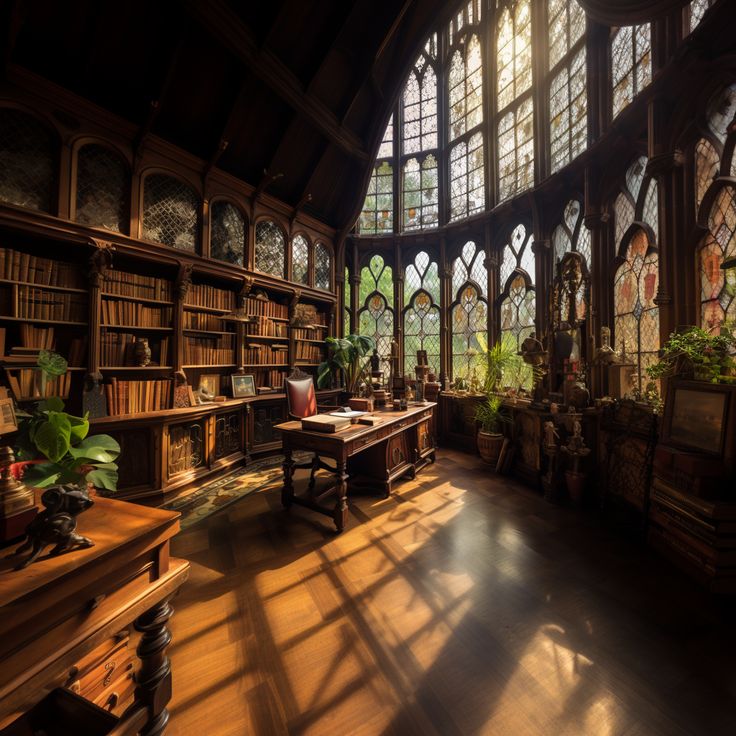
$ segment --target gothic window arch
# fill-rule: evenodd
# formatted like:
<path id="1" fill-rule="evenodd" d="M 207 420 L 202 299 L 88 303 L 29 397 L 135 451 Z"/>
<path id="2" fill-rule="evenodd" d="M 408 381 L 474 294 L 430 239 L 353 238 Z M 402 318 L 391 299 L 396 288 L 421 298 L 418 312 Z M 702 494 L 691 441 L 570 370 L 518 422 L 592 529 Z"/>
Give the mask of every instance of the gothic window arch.
<path id="1" fill-rule="evenodd" d="M 452 262 L 452 291 L 454 300 L 451 306 L 452 366 L 452 376 L 471 376 L 474 369 L 480 374 L 483 369 L 481 336 L 487 334 L 488 300 L 488 277 L 483 249 L 477 247 L 473 241 L 467 241 L 459 254 Z"/>
<path id="2" fill-rule="evenodd" d="M 586 16 L 584 12 L 575 0 L 547 0 L 547 20 L 549 31 L 547 76 L 550 129 L 549 133 L 550 147 L 550 169 L 552 173 L 562 168 L 580 154 L 587 147 L 587 73 L 585 43 Z"/>
<path id="3" fill-rule="evenodd" d="M 404 375 L 413 375 L 417 350 L 426 350 L 428 363 L 433 373 L 440 373 L 440 284 L 437 260 L 432 260 L 426 251 L 420 251 L 406 267 L 404 277 L 404 312 L 403 316 L 404 336 Z"/>
<path id="4" fill-rule="evenodd" d="M 315 244 L 314 253 L 314 268 L 315 270 L 314 283 L 315 288 L 329 291 L 331 289 L 332 263 L 332 253 L 329 247 L 325 244 L 319 241 Z"/>
<path id="5" fill-rule="evenodd" d="M 44 212 L 51 212 L 54 200 L 54 188 L 56 180 L 56 144 L 55 137 L 49 128 L 32 115 L 14 108 L 0 107 L 0 200 L 6 203 Z"/>
<path id="6" fill-rule="evenodd" d="M 517 270 L 525 274 L 530 285 L 534 284 L 535 260 L 531 245 L 532 231 L 523 224 L 519 224 L 512 230 L 511 234 L 503 248 L 500 271 L 500 289 L 505 289 L 513 272 Z"/>
<path id="7" fill-rule="evenodd" d="M 584 226 L 584 214 L 582 205 L 579 200 L 574 199 L 569 201 L 565 207 L 562 220 L 553 232 L 553 241 L 555 262 L 559 262 L 567 252 L 577 252 L 581 254 L 588 269 L 590 269 L 591 249 L 590 231 Z"/>
<path id="8" fill-rule="evenodd" d="M 651 58 L 651 30 L 650 23 L 639 25 L 616 28 L 611 35 L 610 51 L 612 86 L 612 112 L 614 118 L 651 82 L 652 69 Z"/>
<path id="9" fill-rule="evenodd" d="M 283 232 L 277 223 L 271 220 L 261 220 L 256 224 L 255 239 L 255 268 L 260 271 L 281 278 L 286 278 L 286 239 Z"/>
<path id="10" fill-rule="evenodd" d="M 697 213 L 707 190 L 719 174 L 720 163 L 721 157 L 719 151 L 720 145 L 716 140 L 715 144 L 709 137 L 702 137 L 695 146 L 694 153 L 694 164 L 695 194 L 696 196 L 695 207 Z"/>
<path id="11" fill-rule="evenodd" d="M 716 0 L 692 0 L 687 8 L 687 12 L 689 31 L 691 32 L 700 24 L 709 8 L 714 4 Z"/>
<path id="12" fill-rule="evenodd" d="M 240 266 L 244 266 L 246 248 L 247 232 L 246 221 L 239 208 L 229 201 L 221 199 L 212 203 L 210 210 L 210 254 L 212 258 Z"/>
<path id="13" fill-rule="evenodd" d="M 291 281 L 305 285 L 309 285 L 309 261 L 310 243 L 304 235 L 299 233 L 292 238 L 291 248 L 292 272 Z"/>
<path id="14" fill-rule="evenodd" d="M 76 152 L 76 185 L 75 220 L 83 224 L 118 232 L 127 233 L 129 220 L 129 202 L 130 180 L 128 167 L 123 157 L 107 145 L 96 143 L 88 143 L 81 146 Z"/>
<path id="15" fill-rule="evenodd" d="M 393 268 L 381 256 L 375 253 L 361 269 L 359 299 L 361 306 L 358 313 L 358 334 L 371 336 L 375 341 L 384 374 L 388 376 L 390 369 L 391 343 L 394 333 Z"/>
<path id="16" fill-rule="evenodd" d="M 143 189 L 142 238 L 164 244 L 184 251 L 196 252 L 199 230 L 200 199 L 192 187 L 176 177 L 163 173 L 154 172 L 147 175 L 144 180 Z"/>

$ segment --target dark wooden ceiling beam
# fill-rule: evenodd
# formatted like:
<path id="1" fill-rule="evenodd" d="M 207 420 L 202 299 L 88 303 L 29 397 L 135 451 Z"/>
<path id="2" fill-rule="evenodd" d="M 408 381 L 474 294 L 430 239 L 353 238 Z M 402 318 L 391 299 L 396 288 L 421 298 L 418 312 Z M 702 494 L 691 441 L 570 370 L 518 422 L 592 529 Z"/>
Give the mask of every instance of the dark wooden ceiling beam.
<path id="1" fill-rule="evenodd" d="M 205 4 L 190 0 L 188 6 L 191 17 L 214 36 L 220 43 L 245 64 L 251 73 L 267 85 L 295 110 L 306 117 L 322 134 L 352 157 L 366 162 L 369 157 L 363 142 L 357 135 L 343 126 L 335 115 L 322 103 L 313 96 L 308 94 L 294 74 L 269 50 L 260 48 L 253 36 L 237 16 L 223 0 L 214 0 Z"/>

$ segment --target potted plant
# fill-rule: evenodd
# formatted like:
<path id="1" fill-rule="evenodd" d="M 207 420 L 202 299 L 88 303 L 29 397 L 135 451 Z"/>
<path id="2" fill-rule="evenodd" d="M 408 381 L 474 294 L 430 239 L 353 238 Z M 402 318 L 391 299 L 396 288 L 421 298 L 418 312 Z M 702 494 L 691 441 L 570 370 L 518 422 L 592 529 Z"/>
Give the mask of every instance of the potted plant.
<path id="1" fill-rule="evenodd" d="M 88 436 L 89 424 L 87 416 L 79 417 L 66 413 L 64 403 L 60 397 L 50 397 L 36 403 L 30 413 L 18 411 L 19 429 L 15 452 L 18 461 L 11 466 L 11 471 L 18 480 L 22 477 L 25 484 L 30 487 L 43 488 L 56 484 L 74 483 L 112 491 L 117 489 L 118 474 L 116 461 L 120 453 L 120 446 L 111 436 L 103 434 Z M 38 366 L 43 376 L 58 376 L 66 373 L 66 361 L 59 355 L 42 351 L 38 360 Z"/>
<path id="2" fill-rule="evenodd" d="M 326 337 L 329 352 L 326 360 L 319 365 L 317 376 L 317 387 L 322 388 L 329 387 L 332 376 L 339 374 L 343 375 L 345 392 L 353 396 L 358 394 L 361 383 L 369 378 L 369 358 L 376 346 L 373 338 L 369 336 L 352 334 L 342 338 Z"/>
<path id="3" fill-rule="evenodd" d="M 475 419 L 480 424 L 477 436 L 477 444 L 480 456 L 486 462 L 490 464 L 497 463 L 505 436 L 501 432 L 501 424 L 509 421 L 504 409 L 502 397 L 490 393 L 475 409 Z"/>
<path id="4" fill-rule="evenodd" d="M 478 339 L 481 354 L 485 357 L 485 375 L 483 385 L 484 393 L 489 394 L 500 391 L 505 374 L 512 366 L 517 358 L 515 343 L 507 339 L 499 339 L 493 346 L 488 347 L 484 334 L 479 334 Z"/>

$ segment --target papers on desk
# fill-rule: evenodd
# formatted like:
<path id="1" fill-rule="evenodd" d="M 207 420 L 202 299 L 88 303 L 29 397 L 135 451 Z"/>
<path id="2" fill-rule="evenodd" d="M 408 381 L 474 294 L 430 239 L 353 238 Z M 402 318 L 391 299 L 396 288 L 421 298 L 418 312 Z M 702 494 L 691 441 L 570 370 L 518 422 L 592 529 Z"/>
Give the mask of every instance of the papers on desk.
<path id="1" fill-rule="evenodd" d="M 349 409 L 341 409 L 337 411 L 329 412 L 330 417 L 331 416 L 339 417 L 344 418 L 355 419 L 369 413 L 369 412 Z"/>

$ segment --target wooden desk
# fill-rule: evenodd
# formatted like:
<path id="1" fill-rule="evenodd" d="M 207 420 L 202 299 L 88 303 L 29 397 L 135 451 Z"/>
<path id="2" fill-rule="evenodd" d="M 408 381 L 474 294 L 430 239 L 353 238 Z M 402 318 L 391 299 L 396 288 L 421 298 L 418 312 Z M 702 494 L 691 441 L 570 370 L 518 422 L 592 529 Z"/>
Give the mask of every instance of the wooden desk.
<path id="1" fill-rule="evenodd" d="M 93 507 L 79 517 L 77 531 L 91 538 L 96 546 L 52 557 L 45 555 L 23 571 L 12 570 L 18 559 L 10 557 L 15 546 L 0 552 L 0 730 L 27 711 L 53 689 L 65 685 L 75 664 L 99 645 L 133 622 L 142 635 L 137 651 L 140 665 L 135 675 L 135 700 L 122 716 L 114 734 L 139 732 L 151 736 L 163 733 L 169 718 L 166 707 L 171 695 L 171 669 L 165 653 L 172 636 L 166 626 L 173 610 L 168 602 L 188 576 L 189 562 L 169 557 L 169 541 L 179 529 L 179 514 L 98 497 Z"/>
<path id="2" fill-rule="evenodd" d="M 406 411 L 380 410 L 372 413 L 385 421 L 375 426 L 355 424 L 334 434 L 302 430 L 300 421 L 291 421 L 276 426 L 282 435 L 284 459 L 284 484 L 282 492 L 282 503 L 287 508 L 295 503 L 332 517 L 339 533 L 347 523 L 347 498 L 348 478 L 360 475 L 374 479 L 383 487 L 386 497 L 390 493 L 393 481 L 407 474 L 413 475 L 435 458 L 435 443 L 432 430 L 433 413 L 436 404 L 428 402 L 423 405 L 411 405 Z M 294 464 L 292 452 L 304 449 L 334 460 L 336 464 L 337 483 L 326 490 L 303 497 L 294 495 L 293 480 Z M 335 495 L 336 501 L 333 507 L 323 505 L 322 500 Z"/>

